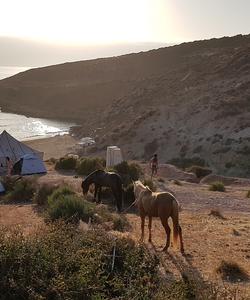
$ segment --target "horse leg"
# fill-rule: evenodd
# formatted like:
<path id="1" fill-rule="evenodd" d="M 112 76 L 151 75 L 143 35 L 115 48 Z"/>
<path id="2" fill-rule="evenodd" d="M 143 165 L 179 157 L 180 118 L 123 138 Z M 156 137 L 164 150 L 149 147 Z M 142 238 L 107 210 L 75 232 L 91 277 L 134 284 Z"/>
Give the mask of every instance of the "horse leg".
<path id="1" fill-rule="evenodd" d="M 101 203 L 101 193 L 102 187 L 100 186 L 98 186 L 98 194 L 97 192 L 98 199 L 97 203 Z"/>
<path id="2" fill-rule="evenodd" d="M 167 239 L 165 247 L 164 246 L 163 251 L 167 251 L 168 247 L 169 249 L 170 242 L 170 238 L 171 230 L 168 224 L 168 219 L 164 218 L 161 218 L 161 222 L 165 230 L 167 237 Z"/>
<path id="3" fill-rule="evenodd" d="M 179 226 L 179 231 L 180 245 L 180 249 L 181 253 L 184 253 L 184 247 L 182 235 L 182 229 L 180 225 Z"/>
<path id="4" fill-rule="evenodd" d="M 145 216 L 143 215 L 139 216 L 141 217 L 141 235 L 140 242 L 143 242 L 144 238 L 144 232 L 145 220 Z"/>
<path id="5" fill-rule="evenodd" d="M 96 202 L 96 198 L 98 190 L 98 186 L 99 187 L 96 183 L 95 185 L 94 198 L 95 203 Z"/>
<path id="6" fill-rule="evenodd" d="M 112 188 L 112 192 L 114 196 L 115 199 L 118 212 L 120 213 L 122 209 L 122 191 L 119 191 L 114 188 Z"/>
<path id="7" fill-rule="evenodd" d="M 148 242 L 150 242 L 151 244 L 152 240 L 151 232 L 152 226 L 152 216 L 149 216 L 149 221 L 148 225 L 149 233 L 149 237 Z"/>

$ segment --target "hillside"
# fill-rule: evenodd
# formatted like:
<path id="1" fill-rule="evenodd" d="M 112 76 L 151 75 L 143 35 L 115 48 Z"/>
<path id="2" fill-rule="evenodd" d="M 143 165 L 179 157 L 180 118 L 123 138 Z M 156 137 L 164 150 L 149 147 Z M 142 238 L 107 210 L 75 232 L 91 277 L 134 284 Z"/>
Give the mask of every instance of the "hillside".
<path id="1" fill-rule="evenodd" d="M 116 144 L 122 147 L 126 158 L 137 159 L 148 159 L 156 150 L 162 163 L 174 159 L 182 162 L 188 159 L 200 158 L 217 172 L 241 176 L 250 175 L 250 161 L 248 157 L 250 150 L 250 36 L 240 36 L 193 42 L 146 52 L 116 57 L 71 63 L 30 70 L 7 79 L 0 81 L 0 104 L 3 110 L 36 116 L 74 120 L 83 125 L 74 131 L 80 136 L 93 135 L 97 141 L 95 151 L 102 152 L 108 144 Z"/>

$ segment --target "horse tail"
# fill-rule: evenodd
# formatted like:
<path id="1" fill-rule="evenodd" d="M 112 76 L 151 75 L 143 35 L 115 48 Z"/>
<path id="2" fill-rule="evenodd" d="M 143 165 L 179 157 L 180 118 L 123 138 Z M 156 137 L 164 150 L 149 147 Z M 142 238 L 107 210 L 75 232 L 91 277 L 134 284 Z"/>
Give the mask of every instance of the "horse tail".
<path id="1" fill-rule="evenodd" d="M 175 246 L 177 246 L 179 236 L 180 232 L 179 219 L 179 204 L 176 199 L 173 199 L 172 206 L 172 215 L 171 215 L 173 223 L 173 241 Z"/>

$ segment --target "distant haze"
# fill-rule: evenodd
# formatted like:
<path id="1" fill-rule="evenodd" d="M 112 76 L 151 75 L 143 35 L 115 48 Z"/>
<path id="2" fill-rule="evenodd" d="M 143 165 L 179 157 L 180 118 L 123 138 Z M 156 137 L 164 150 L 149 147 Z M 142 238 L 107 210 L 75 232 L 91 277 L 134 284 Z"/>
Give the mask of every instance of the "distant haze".
<path id="1" fill-rule="evenodd" d="M 167 46 L 170 44 L 162 43 L 129 43 L 110 45 L 99 45 L 77 46 L 71 46 L 60 44 L 55 44 L 15 38 L 4 37 L 0 37 L 0 66 L 30 67 L 34 67 L 50 65 L 61 63 L 104 57 L 116 56 L 124 54 L 149 50 Z"/>

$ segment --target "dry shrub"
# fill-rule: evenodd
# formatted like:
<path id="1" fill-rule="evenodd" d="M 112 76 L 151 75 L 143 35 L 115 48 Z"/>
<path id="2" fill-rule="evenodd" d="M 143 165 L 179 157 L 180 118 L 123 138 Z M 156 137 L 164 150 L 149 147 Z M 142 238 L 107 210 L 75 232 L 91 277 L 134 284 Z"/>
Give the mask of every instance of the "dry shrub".
<path id="1" fill-rule="evenodd" d="M 164 183 L 166 181 L 164 179 L 160 177 L 161 178 L 156 179 L 158 180 L 158 182 Z"/>
<path id="2" fill-rule="evenodd" d="M 174 180 L 172 181 L 175 185 L 182 186 L 182 183 L 178 180 Z"/>
<path id="3" fill-rule="evenodd" d="M 249 276 L 247 272 L 235 262 L 229 262 L 222 260 L 220 264 L 217 268 L 216 271 L 221 277 L 224 280 L 232 282 L 247 281 L 249 278 Z"/>
<path id="4" fill-rule="evenodd" d="M 73 157 L 63 157 L 61 158 L 56 162 L 55 167 L 56 170 L 75 170 L 77 163 L 77 159 Z"/>
<path id="5" fill-rule="evenodd" d="M 225 187 L 223 182 L 217 181 L 212 183 L 211 183 L 209 187 L 210 192 L 211 191 L 214 191 L 225 192 Z"/>
<path id="6" fill-rule="evenodd" d="M 11 182 L 14 184 L 9 186 L 9 190 L 7 190 L 7 194 L 4 197 L 4 202 L 27 202 L 31 201 L 35 192 L 36 188 L 37 182 L 36 178 L 32 176 L 33 177 L 23 177 L 18 180 Z"/>
<path id="7" fill-rule="evenodd" d="M 57 185 L 53 185 L 48 183 L 45 183 L 39 186 L 38 187 L 34 195 L 33 200 L 34 203 L 40 206 L 46 206 L 48 202 L 48 197 L 52 194 L 54 190 L 58 188 L 58 186 Z"/>
<path id="8" fill-rule="evenodd" d="M 106 160 L 98 157 L 92 157 L 90 158 L 82 158 L 78 164 L 77 169 L 77 174 L 86 176 L 90 174 L 92 172 L 99 169 L 103 170 L 105 168 Z"/>
<path id="9" fill-rule="evenodd" d="M 190 172 L 195 174 L 197 178 L 201 178 L 206 176 L 212 173 L 212 170 L 209 169 L 205 167 L 197 166 L 191 166 L 191 167 L 186 169 L 186 171 Z"/>
<path id="10" fill-rule="evenodd" d="M 123 215 L 115 215 L 113 218 L 113 230 L 120 231 L 120 232 L 124 232 L 130 230 L 131 228 L 130 224 L 126 217 Z"/>
<path id="11" fill-rule="evenodd" d="M 179 157 L 174 158 L 168 161 L 168 163 L 175 165 L 175 166 L 180 168 L 185 169 L 192 166 L 193 165 L 200 166 L 204 167 L 206 164 L 205 160 L 199 157 L 194 156 L 194 157 L 191 158 Z"/>
<path id="12" fill-rule="evenodd" d="M 152 299 L 156 292 L 159 280 L 158 269 L 159 261 L 144 246 L 136 246 L 132 239 L 115 237 L 102 230 L 97 230 L 82 231 L 61 222 L 47 226 L 37 233 L 31 236 L 24 236 L 20 233 L 0 231 L 0 254 L 1 276 L 0 283 L 1 299 L 127 299 Z"/>
<path id="13" fill-rule="evenodd" d="M 212 209 L 209 214 L 210 215 L 220 219 L 225 220 L 226 219 L 218 209 Z"/>
<path id="14" fill-rule="evenodd" d="M 142 174 L 142 170 L 139 164 L 135 163 L 129 163 L 126 161 L 124 161 L 119 164 L 114 166 L 113 168 L 121 177 L 123 181 L 124 186 L 127 187 L 131 182 L 132 184 L 132 180 L 134 181 L 138 180 L 141 174 Z"/>

